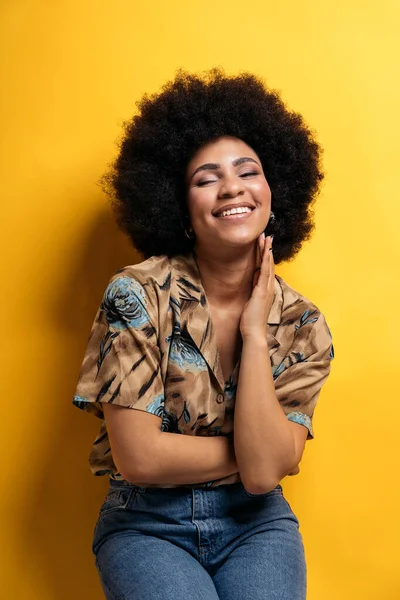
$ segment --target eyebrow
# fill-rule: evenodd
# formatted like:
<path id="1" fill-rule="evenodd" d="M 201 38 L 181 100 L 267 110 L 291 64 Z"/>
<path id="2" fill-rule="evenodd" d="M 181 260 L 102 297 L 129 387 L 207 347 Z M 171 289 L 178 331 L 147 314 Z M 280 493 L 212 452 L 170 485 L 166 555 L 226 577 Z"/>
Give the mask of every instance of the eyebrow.
<path id="1" fill-rule="evenodd" d="M 190 178 L 191 180 L 197 172 L 205 170 L 217 170 L 220 168 L 220 164 L 214 163 L 205 163 L 197 168 L 193 173 Z M 247 162 L 252 162 L 258 165 L 259 166 L 261 166 L 256 160 L 250 157 L 240 157 L 231 162 L 234 167 L 235 167 Z"/>

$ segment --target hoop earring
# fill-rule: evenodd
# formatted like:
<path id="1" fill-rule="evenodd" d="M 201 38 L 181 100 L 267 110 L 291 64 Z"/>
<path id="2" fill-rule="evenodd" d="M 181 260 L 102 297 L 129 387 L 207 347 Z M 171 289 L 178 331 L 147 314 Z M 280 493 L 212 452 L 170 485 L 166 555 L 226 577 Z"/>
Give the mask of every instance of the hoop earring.
<path id="1" fill-rule="evenodd" d="M 194 232 L 190 232 L 188 233 L 187 229 L 184 230 L 185 236 L 189 239 L 194 239 L 195 237 Z"/>

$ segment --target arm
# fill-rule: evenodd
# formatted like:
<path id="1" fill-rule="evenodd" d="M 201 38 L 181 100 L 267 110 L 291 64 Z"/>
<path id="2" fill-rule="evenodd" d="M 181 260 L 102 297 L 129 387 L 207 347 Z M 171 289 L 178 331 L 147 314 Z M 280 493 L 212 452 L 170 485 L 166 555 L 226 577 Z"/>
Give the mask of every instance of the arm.
<path id="1" fill-rule="evenodd" d="M 238 472 L 233 445 L 226 436 L 205 437 L 182 435 L 160 431 L 160 417 L 140 410 L 131 409 L 111 404 L 104 404 L 104 413 L 114 462 L 122 476 L 131 483 L 150 482 L 154 484 L 188 484 L 205 482 L 225 477 Z"/>
<path id="2" fill-rule="evenodd" d="M 157 331 L 158 311 L 151 286 L 144 287 L 144 281 L 128 267 L 113 276 L 105 291 L 100 308 L 95 318 L 82 365 L 74 401 L 78 407 L 92 412 L 96 417 L 105 420 L 111 448 L 112 460 L 125 479 L 133 483 L 145 481 L 156 484 L 172 485 L 202 483 L 238 473 L 232 441 L 226 436 L 207 437 L 183 435 L 161 431 L 161 418 L 164 400 L 164 385 L 161 370 L 161 358 Z"/>
<path id="3" fill-rule="evenodd" d="M 275 387 L 270 363 L 267 339 L 267 318 L 272 305 L 274 293 L 274 266 L 272 254 L 272 239 L 260 236 L 259 243 L 261 266 L 253 285 L 252 296 L 245 306 L 241 317 L 240 328 L 243 342 L 240 372 L 236 397 L 234 423 L 234 443 L 236 459 L 243 484 L 249 492 L 258 494 L 273 489 L 282 478 L 295 471 L 301 459 L 308 433 L 307 429 L 302 425 L 288 421 L 275 393 Z"/>
<path id="4" fill-rule="evenodd" d="M 283 477 L 294 471 L 301 460 L 308 432 L 304 426 L 288 421 L 276 395 L 270 362 L 266 336 L 244 336 L 240 372 L 236 398 L 234 422 L 234 440 L 236 459 L 243 484 L 250 493 L 261 493 L 273 489 Z"/>

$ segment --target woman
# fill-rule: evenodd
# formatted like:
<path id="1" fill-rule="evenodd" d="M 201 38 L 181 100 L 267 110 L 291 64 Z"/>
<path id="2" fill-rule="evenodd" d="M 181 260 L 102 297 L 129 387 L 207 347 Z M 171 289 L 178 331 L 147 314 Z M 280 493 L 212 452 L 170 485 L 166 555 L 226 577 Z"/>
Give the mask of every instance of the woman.
<path id="1" fill-rule="evenodd" d="M 306 439 L 313 438 L 312 417 L 321 388 L 328 375 L 333 352 L 329 330 L 319 309 L 274 274 L 274 264 L 293 258 L 313 228 L 310 209 L 322 179 L 318 145 L 300 115 L 287 110 L 277 93 L 267 89 L 259 78 L 247 73 L 230 78 L 217 68 L 200 77 L 181 72 L 156 95 L 142 99 L 138 114 L 127 124 L 119 156 L 105 179 L 107 191 L 114 196 L 117 219 L 145 260 L 139 264 L 125 267 L 112 276 L 93 324 L 73 404 L 103 419 L 89 461 L 94 475 L 109 475 L 110 487 L 94 530 L 93 553 L 107 599 L 273 599 L 302 600 L 306 594 L 306 567 L 298 521 L 284 497 L 280 483 L 285 476 L 298 473 Z"/>

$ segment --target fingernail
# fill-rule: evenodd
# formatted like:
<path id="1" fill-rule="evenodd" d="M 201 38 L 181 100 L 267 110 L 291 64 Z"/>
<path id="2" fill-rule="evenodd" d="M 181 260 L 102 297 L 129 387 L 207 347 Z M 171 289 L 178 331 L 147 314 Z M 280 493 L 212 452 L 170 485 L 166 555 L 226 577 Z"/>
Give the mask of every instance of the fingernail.
<path id="1" fill-rule="evenodd" d="M 272 246 L 274 235 L 273 233 L 270 237 L 271 244 Z"/>
<path id="2" fill-rule="evenodd" d="M 265 240 L 265 236 L 266 238 L 265 233 L 266 232 L 262 232 L 262 234 L 261 235 L 263 240 Z"/>

